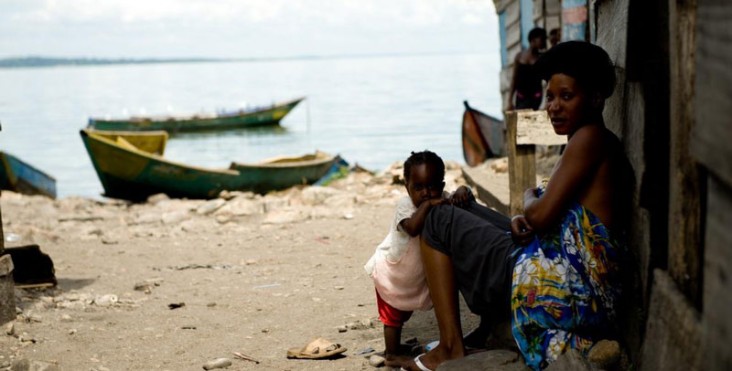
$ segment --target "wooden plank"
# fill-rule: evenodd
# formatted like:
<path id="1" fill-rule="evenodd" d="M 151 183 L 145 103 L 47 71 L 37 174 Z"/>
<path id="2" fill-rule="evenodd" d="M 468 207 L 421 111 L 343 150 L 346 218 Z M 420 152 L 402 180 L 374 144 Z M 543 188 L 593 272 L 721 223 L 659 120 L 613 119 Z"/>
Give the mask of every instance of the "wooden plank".
<path id="1" fill-rule="evenodd" d="M 505 9 L 506 15 L 506 21 L 507 25 L 511 25 L 511 24 L 519 22 L 520 15 L 519 0 L 514 0 L 507 4 Z"/>
<path id="2" fill-rule="evenodd" d="M 510 196 L 509 211 L 510 215 L 515 215 L 523 213 L 523 194 L 525 190 L 536 186 L 536 178 L 535 145 L 518 145 L 516 141 L 517 130 L 519 115 L 517 111 L 509 111 L 506 118 L 507 130 L 507 144 L 509 167 L 509 190 Z"/>
<path id="3" fill-rule="evenodd" d="M 697 308 L 701 309 L 701 276 L 703 251 L 702 234 L 702 220 L 701 189 L 703 181 L 697 164 L 690 155 L 690 133 L 694 125 L 694 105 L 686 103 L 694 101 L 694 63 L 696 3 L 670 1 L 670 50 L 670 148 L 669 199 L 669 224 L 668 239 L 669 243 L 668 256 L 668 265 L 669 273 L 681 290 Z"/>
<path id="4" fill-rule="evenodd" d="M 463 175 L 466 181 L 474 190 L 477 194 L 477 198 L 486 204 L 487 206 L 492 208 L 504 215 L 509 215 L 509 178 L 508 173 L 500 173 L 492 171 L 484 166 L 470 167 L 462 167 Z"/>
<path id="5" fill-rule="evenodd" d="M 697 28 L 696 41 L 696 97 L 695 101 L 696 125 L 692 131 L 692 153 L 701 162 L 728 185 L 732 184 L 732 146 L 728 143 L 732 137 L 732 126 L 729 121 L 732 116 L 732 88 L 732 51 L 729 47 L 729 40 L 732 40 L 732 28 L 729 23 L 732 18 L 732 4 L 728 1 L 698 1 L 696 24 Z"/>
<path id="6" fill-rule="evenodd" d="M 732 343 L 732 318 L 729 313 L 732 306 L 732 280 L 730 276 L 732 269 L 732 235 L 729 230 L 732 223 L 732 187 L 724 184 L 717 178 L 710 176 L 709 180 L 705 242 L 704 264 L 703 315 L 702 320 L 705 331 L 701 346 L 703 350 L 703 367 L 699 370 L 732 370 L 732 354 L 729 350 Z"/>
<path id="7" fill-rule="evenodd" d="M 520 23 L 516 22 L 511 24 L 507 24 L 506 33 L 506 42 L 507 48 L 511 49 L 511 48 L 520 43 L 521 39 Z M 513 58 L 509 56 L 509 63 L 513 63 Z M 520 44 L 519 49 L 520 51 Z"/>
<path id="8" fill-rule="evenodd" d="M 516 145 L 562 145 L 567 143 L 566 136 L 557 135 L 554 131 L 551 123 L 546 111 L 542 110 L 535 111 L 531 110 L 521 110 L 517 111 Z"/>

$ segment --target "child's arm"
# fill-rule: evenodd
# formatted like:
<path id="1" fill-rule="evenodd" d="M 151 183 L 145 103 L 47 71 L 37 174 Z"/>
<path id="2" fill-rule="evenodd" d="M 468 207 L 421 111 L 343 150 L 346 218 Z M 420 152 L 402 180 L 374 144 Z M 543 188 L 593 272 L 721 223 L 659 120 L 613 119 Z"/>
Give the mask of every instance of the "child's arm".
<path id="1" fill-rule="evenodd" d="M 447 202 L 447 199 L 437 198 L 423 201 L 411 217 L 402 220 L 399 224 L 404 232 L 413 237 L 417 236 L 421 233 L 426 217 L 433 206 L 436 206 Z"/>

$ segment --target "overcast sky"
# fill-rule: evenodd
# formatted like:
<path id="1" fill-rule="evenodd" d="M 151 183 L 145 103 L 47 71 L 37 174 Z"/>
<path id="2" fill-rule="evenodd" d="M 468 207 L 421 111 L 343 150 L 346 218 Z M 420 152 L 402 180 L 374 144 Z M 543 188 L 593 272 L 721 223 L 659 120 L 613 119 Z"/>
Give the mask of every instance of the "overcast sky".
<path id="1" fill-rule="evenodd" d="M 36 55 L 64 57 L 142 58 L 189 57 L 279 57 L 319 55 L 442 52 L 498 53 L 497 19 L 492 0 L 0 0 L 0 57 Z"/>

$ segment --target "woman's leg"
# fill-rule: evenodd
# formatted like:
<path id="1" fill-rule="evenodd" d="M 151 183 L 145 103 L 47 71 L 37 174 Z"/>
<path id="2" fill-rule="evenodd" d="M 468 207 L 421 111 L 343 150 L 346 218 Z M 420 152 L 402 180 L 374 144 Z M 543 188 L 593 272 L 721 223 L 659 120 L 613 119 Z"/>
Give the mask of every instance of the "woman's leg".
<path id="1" fill-rule="evenodd" d="M 434 308 L 440 334 L 438 346 L 420 358 L 423 364 L 430 369 L 435 369 L 440 364 L 447 360 L 464 357 L 464 350 L 458 300 L 458 295 L 451 258 L 447 255 L 435 249 L 422 240 L 421 247 L 422 258 L 425 269 L 426 278 Z"/>

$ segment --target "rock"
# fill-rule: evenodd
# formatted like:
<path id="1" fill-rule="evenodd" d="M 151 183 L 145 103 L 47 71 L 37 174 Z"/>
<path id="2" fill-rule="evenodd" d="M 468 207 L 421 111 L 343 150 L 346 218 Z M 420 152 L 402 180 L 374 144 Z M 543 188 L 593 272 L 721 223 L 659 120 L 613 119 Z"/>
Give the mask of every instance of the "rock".
<path id="1" fill-rule="evenodd" d="M 594 366 L 601 369 L 611 369 L 620 362 L 621 354 L 620 344 L 616 341 L 606 340 L 601 340 L 594 345 L 589 352 L 587 357 L 589 361 Z"/>
<path id="2" fill-rule="evenodd" d="M 379 355 L 373 355 L 369 357 L 369 364 L 374 367 L 380 367 L 384 365 L 386 360 L 385 358 Z"/>
<path id="3" fill-rule="evenodd" d="M 263 204 L 258 200 L 251 199 L 244 197 L 238 197 L 230 201 L 214 212 L 215 215 L 220 216 L 230 215 L 235 217 L 246 216 L 261 214 L 264 212 Z"/>
<path id="4" fill-rule="evenodd" d="M 307 214 L 300 210 L 288 210 L 286 211 L 276 211 L 268 214 L 262 222 L 262 224 L 287 224 L 301 222 L 306 220 L 310 217 Z"/>
<path id="5" fill-rule="evenodd" d="M 10 370 L 13 371 L 59 371 L 60 369 L 54 364 L 46 362 L 36 361 L 31 361 L 27 359 L 20 359 L 13 362 Z"/>
<path id="6" fill-rule="evenodd" d="M 166 201 L 171 199 L 164 193 L 160 193 L 148 197 L 147 202 L 148 203 L 154 205 L 155 205 L 161 202 L 162 201 Z"/>
<path id="7" fill-rule="evenodd" d="M 226 358 L 217 358 L 219 359 L 212 360 L 204 364 L 203 367 L 204 370 L 208 370 L 220 368 L 226 368 L 232 365 L 232 361 L 230 359 Z"/>
<path id="8" fill-rule="evenodd" d="M 106 237 L 102 237 L 101 242 L 104 244 L 109 245 L 118 244 L 118 241 L 105 236 Z"/>
<path id="9" fill-rule="evenodd" d="M 163 282 L 163 278 L 155 278 L 151 279 L 147 279 L 141 282 L 135 283 L 134 288 L 134 290 L 138 291 L 142 291 L 146 293 L 147 294 L 151 293 L 152 289 L 155 287 L 159 286 Z"/>
<path id="10" fill-rule="evenodd" d="M 569 350 L 560 356 L 559 356 L 557 360 L 549 364 L 545 371 L 588 371 L 592 370 L 592 367 L 588 361 L 582 357 L 582 356 L 577 350 L 573 349 L 569 349 Z"/>
<path id="11" fill-rule="evenodd" d="M 107 307 L 115 305 L 118 301 L 118 299 L 117 295 L 111 294 L 106 294 L 108 295 L 99 296 L 94 299 L 93 303 L 98 306 L 103 307 Z"/>
<path id="12" fill-rule="evenodd" d="M 318 205 L 322 204 L 335 205 L 339 204 L 352 205 L 355 201 L 355 196 L 330 187 L 312 186 L 303 190 L 301 196 L 301 200 L 304 205 Z"/>
<path id="13" fill-rule="evenodd" d="M 210 200 L 206 202 L 197 208 L 196 213 L 200 215 L 208 215 L 214 212 L 226 204 L 226 200 L 218 198 L 220 199 L 216 199 Z"/>
<path id="14" fill-rule="evenodd" d="M 174 211 L 163 213 L 161 217 L 162 222 L 166 225 L 170 225 L 179 223 L 189 218 L 188 212 L 186 211 L 176 210 L 178 211 Z"/>
<path id="15" fill-rule="evenodd" d="M 445 362 L 438 367 L 436 371 L 471 371 L 475 370 L 496 371 L 528 371 L 527 367 L 520 359 L 518 354 L 512 351 L 499 349 L 473 354 L 460 359 Z"/>
<path id="16" fill-rule="evenodd" d="M 73 320 L 71 316 L 67 314 L 63 314 L 60 318 L 61 321 L 64 322 L 72 322 Z"/>
<path id="17" fill-rule="evenodd" d="M 15 333 L 14 323 L 12 321 L 4 326 L 4 330 L 5 334 L 9 336 L 13 336 Z"/>
<path id="18" fill-rule="evenodd" d="M 336 328 L 339 333 L 343 333 L 348 331 L 348 327 L 347 329 L 346 325 L 342 325 L 337 327 Z"/>
<path id="19" fill-rule="evenodd" d="M 363 320 L 351 322 L 345 325 L 347 329 L 352 330 L 362 330 L 369 329 L 374 327 L 372 322 L 371 319 L 365 319 Z"/>
<path id="20" fill-rule="evenodd" d="M 75 335 L 77 333 L 77 329 L 70 329 L 68 332 L 69 335 Z"/>

